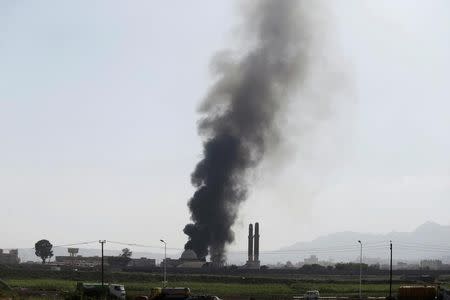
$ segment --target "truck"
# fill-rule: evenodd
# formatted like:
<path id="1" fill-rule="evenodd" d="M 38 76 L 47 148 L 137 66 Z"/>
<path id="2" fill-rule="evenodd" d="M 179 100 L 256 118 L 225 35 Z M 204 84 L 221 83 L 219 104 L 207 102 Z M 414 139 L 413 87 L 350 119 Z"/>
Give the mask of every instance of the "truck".
<path id="1" fill-rule="evenodd" d="M 169 288 L 165 287 L 167 288 L 152 288 L 149 296 L 139 296 L 134 299 L 137 300 L 160 300 L 167 299 L 180 300 L 189 298 L 191 296 L 190 289 L 181 287 L 175 288 Z"/>
<path id="2" fill-rule="evenodd" d="M 124 285 L 120 284 L 104 283 L 102 286 L 102 283 L 87 283 L 77 282 L 76 292 L 80 299 L 89 299 L 93 298 L 98 299 L 113 299 L 126 300 L 126 293 Z"/>
<path id="3" fill-rule="evenodd" d="M 400 286 L 398 292 L 397 299 L 400 300 L 435 300 L 437 297 L 437 292 L 438 290 L 436 286 L 432 285 L 406 285 L 404 286 Z"/>
<path id="4" fill-rule="evenodd" d="M 211 295 L 192 295 L 190 289 L 185 287 L 173 287 L 171 288 L 168 287 L 164 288 L 153 288 L 149 296 L 139 296 L 134 299 L 137 300 L 221 300 L 219 297 Z"/>

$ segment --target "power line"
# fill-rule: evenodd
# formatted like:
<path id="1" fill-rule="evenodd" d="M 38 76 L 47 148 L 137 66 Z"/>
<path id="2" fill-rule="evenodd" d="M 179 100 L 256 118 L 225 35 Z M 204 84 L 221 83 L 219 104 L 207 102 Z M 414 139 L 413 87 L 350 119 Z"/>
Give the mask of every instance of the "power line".
<path id="1" fill-rule="evenodd" d="M 132 246 L 136 247 L 147 248 L 161 249 L 164 247 L 160 246 L 152 245 L 147 245 L 135 243 L 120 242 L 116 241 L 112 241 L 108 240 L 108 243 L 120 245 L 127 246 Z M 166 248 L 169 250 L 184 250 L 184 248 L 168 247 Z"/>
<path id="2" fill-rule="evenodd" d="M 99 242 L 97 241 L 88 241 L 86 242 L 80 242 L 67 244 L 55 245 L 51 246 L 54 248 L 63 247 L 77 246 L 79 245 L 83 245 L 95 243 Z M 23 248 L 21 248 L 19 249 L 26 250 L 35 250 L 35 247 L 27 247 Z M 3 248 L 3 250 L 14 250 L 19 248 Z"/>
<path id="3" fill-rule="evenodd" d="M 345 244 L 340 244 L 339 246 L 331 247 L 320 247 L 296 249 L 276 250 L 260 251 L 261 254 L 269 255 L 274 254 L 283 255 L 299 253 L 313 253 L 324 254 L 338 252 L 351 252 L 351 253 L 359 251 L 359 247 L 357 245 Z M 397 249 L 401 251 L 409 251 L 424 252 L 428 251 L 433 252 L 450 252 L 450 245 L 440 244 L 442 245 L 407 242 L 396 242 Z M 389 250 L 389 244 L 384 241 L 375 241 L 365 244 L 364 249 L 369 252 L 385 249 Z M 158 245 L 149 245 L 137 243 L 114 241 L 108 240 L 108 243 L 125 246 L 155 249 L 162 249 L 162 246 Z M 99 241 L 88 241 L 54 245 L 54 248 L 68 247 L 85 245 L 97 243 Z M 229 251 L 230 254 L 246 254 L 248 250 L 239 250 L 237 251 Z M 185 248 L 177 247 L 168 247 L 167 250 L 183 251 Z M 34 246 L 29 248 L 21 248 L 24 249 L 35 250 Z M 11 250 L 15 248 L 7 248 L 4 250 Z"/>
<path id="4" fill-rule="evenodd" d="M 399 250 L 408 251 L 425 252 L 437 252 L 450 253 L 450 249 L 428 249 L 424 248 L 410 247 L 399 246 L 397 247 Z"/>
<path id="5" fill-rule="evenodd" d="M 430 250 L 436 249 L 439 250 L 450 250 L 450 245 L 446 245 L 438 246 L 423 244 L 412 244 L 400 243 L 397 245 L 401 247 L 412 248 L 420 248 Z"/>
<path id="6" fill-rule="evenodd" d="M 288 253 L 297 252 L 302 251 L 300 252 L 307 251 L 345 251 L 350 250 L 348 251 L 355 250 L 359 250 L 359 246 L 353 246 L 348 245 L 347 247 L 322 247 L 308 248 L 296 249 L 276 250 L 263 251 L 260 253 L 266 253 L 270 252 L 270 253 L 274 252 L 279 253 Z M 368 246 L 364 248 L 369 249 L 382 249 L 388 247 L 388 244 L 387 246 L 379 245 L 374 245 L 372 246 Z M 241 250 L 239 251 L 234 251 L 234 253 L 240 252 L 241 253 L 247 253 L 247 251 Z"/>
<path id="7" fill-rule="evenodd" d="M 55 248 L 56 247 L 67 247 L 74 246 L 90 244 L 99 242 L 97 241 L 89 241 L 87 242 L 81 242 L 68 244 L 56 245 L 52 246 Z"/>

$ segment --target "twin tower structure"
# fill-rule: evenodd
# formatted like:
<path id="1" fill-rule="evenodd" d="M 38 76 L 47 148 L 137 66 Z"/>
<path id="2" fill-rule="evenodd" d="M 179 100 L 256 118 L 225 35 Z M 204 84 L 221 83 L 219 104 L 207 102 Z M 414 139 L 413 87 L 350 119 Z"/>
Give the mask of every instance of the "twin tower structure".
<path id="1" fill-rule="evenodd" d="M 248 246 L 248 260 L 245 267 L 250 268 L 259 269 L 260 267 L 259 254 L 259 237 L 260 239 L 259 230 L 259 223 L 255 223 L 254 229 L 254 233 L 253 230 L 253 224 L 249 224 Z"/>

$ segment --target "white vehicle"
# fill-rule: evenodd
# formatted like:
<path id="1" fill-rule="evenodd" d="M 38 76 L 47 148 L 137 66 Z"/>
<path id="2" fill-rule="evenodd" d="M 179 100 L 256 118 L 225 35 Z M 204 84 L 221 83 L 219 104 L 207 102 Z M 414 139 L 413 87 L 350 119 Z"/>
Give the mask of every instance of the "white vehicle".
<path id="1" fill-rule="evenodd" d="M 124 285 L 116 284 L 109 284 L 109 294 L 112 296 L 118 298 L 116 299 L 121 299 L 125 300 L 126 298 L 126 293 Z"/>
<path id="2" fill-rule="evenodd" d="M 77 290 L 80 296 L 80 299 L 85 299 L 89 297 L 105 297 L 105 296 L 109 299 L 115 299 L 126 300 L 126 293 L 124 285 L 118 284 L 111 284 L 105 283 L 102 287 L 102 283 L 83 283 L 79 282 L 77 285 Z"/>
<path id="3" fill-rule="evenodd" d="M 319 291 L 315 290 L 310 290 L 305 293 L 304 298 L 306 300 L 318 300 L 320 297 Z"/>

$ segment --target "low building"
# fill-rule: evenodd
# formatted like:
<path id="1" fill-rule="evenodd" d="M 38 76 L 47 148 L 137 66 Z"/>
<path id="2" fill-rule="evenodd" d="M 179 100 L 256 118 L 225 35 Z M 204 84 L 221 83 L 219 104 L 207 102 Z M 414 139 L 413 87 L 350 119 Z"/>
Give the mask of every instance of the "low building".
<path id="1" fill-rule="evenodd" d="M 188 269 L 197 268 L 195 269 L 202 268 L 206 263 L 206 261 L 200 260 L 198 258 L 196 254 L 193 250 L 189 249 L 186 250 L 182 252 L 180 259 L 174 259 L 168 258 L 163 260 L 161 266 L 167 265 L 167 267 L 172 268 L 190 268 Z"/>
<path id="2" fill-rule="evenodd" d="M 443 264 L 441 260 L 437 260 L 437 259 L 435 260 L 421 260 L 420 263 L 420 268 L 423 269 L 435 270 L 439 270 L 443 268 Z"/>
<path id="3" fill-rule="evenodd" d="M 395 267 L 393 267 L 393 269 L 400 270 L 405 270 L 409 269 L 409 265 L 408 263 L 399 261 L 399 263 L 398 261 Z"/>
<path id="4" fill-rule="evenodd" d="M 143 257 L 136 259 L 131 259 L 127 266 L 129 267 L 142 268 L 151 268 L 156 266 L 156 260 Z"/>
<path id="5" fill-rule="evenodd" d="M 80 255 L 76 256 L 56 256 L 55 259 L 55 263 L 61 265 L 67 266 L 86 267 L 93 267 L 101 265 L 101 257 L 97 256 L 91 257 L 84 257 Z M 104 264 L 107 265 L 108 263 L 106 257 L 104 260 Z"/>
<path id="6" fill-rule="evenodd" d="M 0 264 L 19 264 L 20 262 L 20 260 L 18 254 L 18 249 L 12 249 L 7 253 L 2 249 L 0 249 Z"/>
<path id="7" fill-rule="evenodd" d="M 180 264 L 176 267 L 179 268 L 202 268 L 206 263 L 207 262 L 198 259 L 197 255 L 193 250 L 189 249 L 188 249 L 184 251 L 183 252 L 179 260 Z"/>
<path id="8" fill-rule="evenodd" d="M 175 268 L 180 263 L 179 259 L 175 259 L 171 258 L 168 257 L 168 258 L 163 259 L 160 266 L 163 267 L 165 264 L 167 268 Z"/>
<path id="9" fill-rule="evenodd" d="M 319 264 L 319 260 L 317 256 L 316 255 L 312 255 L 308 258 L 305 258 L 304 260 L 304 264 L 307 265 Z"/>
<path id="10" fill-rule="evenodd" d="M 3 249 L 0 249 L 0 264 L 16 264 L 20 263 L 20 259 L 18 255 L 18 249 L 14 249 L 8 250 L 10 251 L 6 253 Z"/>

